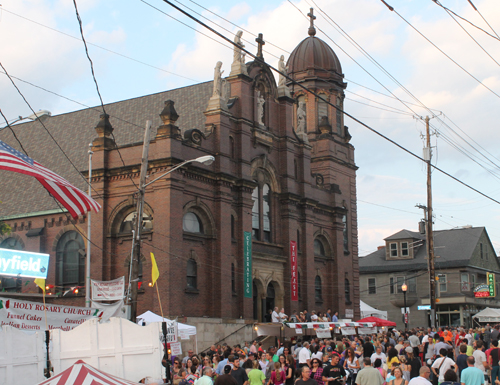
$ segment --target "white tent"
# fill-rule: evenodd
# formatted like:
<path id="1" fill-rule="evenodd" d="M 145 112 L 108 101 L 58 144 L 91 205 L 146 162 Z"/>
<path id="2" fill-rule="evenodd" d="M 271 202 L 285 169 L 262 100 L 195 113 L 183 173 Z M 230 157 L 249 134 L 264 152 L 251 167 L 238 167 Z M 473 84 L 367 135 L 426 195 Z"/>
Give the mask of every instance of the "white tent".
<path id="1" fill-rule="evenodd" d="M 487 307 L 473 316 L 473 318 L 477 319 L 477 321 L 482 322 L 500 322 L 500 309 Z"/>
<path id="2" fill-rule="evenodd" d="M 373 316 L 382 319 L 387 320 L 388 315 L 388 311 L 377 310 L 379 309 L 374 308 L 362 301 L 360 301 L 361 320 L 362 318 Z"/>
<path id="3" fill-rule="evenodd" d="M 171 324 L 173 321 L 166 318 L 162 318 L 161 316 L 154 313 L 150 311 L 146 311 L 146 312 L 138 316 L 137 317 L 137 323 L 142 324 L 142 323 L 147 324 L 155 322 L 161 322 L 165 321 L 167 324 Z M 197 327 L 177 322 L 179 334 L 192 335 L 197 335 Z"/>

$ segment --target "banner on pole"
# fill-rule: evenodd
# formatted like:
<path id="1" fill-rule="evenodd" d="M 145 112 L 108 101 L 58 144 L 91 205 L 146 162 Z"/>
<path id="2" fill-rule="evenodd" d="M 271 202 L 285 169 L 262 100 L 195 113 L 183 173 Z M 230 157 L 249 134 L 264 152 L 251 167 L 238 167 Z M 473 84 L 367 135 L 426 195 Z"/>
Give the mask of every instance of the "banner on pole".
<path id="1" fill-rule="evenodd" d="M 244 232 L 244 267 L 244 298 L 252 298 L 252 290 L 253 286 L 252 277 L 252 237 L 250 232 Z"/>
<path id="2" fill-rule="evenodd" d="M 47 321 L 48 329 L 59 329 L 68 331 L 78 326 L 87 320 L 102 317 L 103 311 L 97 308 L 89 308 L 66 306 L 51 304 L 46 304 L 46 306 L 42 303 L 25 301 L 14 299 L 0 298 L 0 320 L 1 326 L 8 325 L 23 330 L 46 330 L 45 317 L 45 309 L 47 316 Z"/>
<path id="3" fill-rule="evenodd" d="M 26 277 L 46 279 L 49 262 L 49 254 L 45 254 L 15 250 L 7 249 L 0 249 L 0 274 L 6 276 Z"/>
<path id="4" fill-rule="evenodd" d="M 111 281 L 103 281 L 91 280 L 92 294 L 92 301 L 109 301 L 122 300 L 124 296 L 125 284 L 125 277 L 123 276 L 119 278 Z"/>
<path id="5" fill-rule="evenodd" d="M 297 249 L 297 245 L 296 241 L 290 241 L 290 247 L 291 269 L 291 301 L 298 301 L 298 284 Z"/>

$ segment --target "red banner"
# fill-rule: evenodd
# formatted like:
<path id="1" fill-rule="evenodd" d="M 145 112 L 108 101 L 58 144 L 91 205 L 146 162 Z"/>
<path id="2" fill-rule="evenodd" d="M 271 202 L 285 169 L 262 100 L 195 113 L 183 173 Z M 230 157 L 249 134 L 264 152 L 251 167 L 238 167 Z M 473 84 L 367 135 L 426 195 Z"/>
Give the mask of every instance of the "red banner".
<path id="1" fill-rule="evenodd" d="M 297 258 L 297 245 L 296 241 L 290 241 L 290 245 L 291 267 L 291 301 L 298 301 L 298 281 Z"/>

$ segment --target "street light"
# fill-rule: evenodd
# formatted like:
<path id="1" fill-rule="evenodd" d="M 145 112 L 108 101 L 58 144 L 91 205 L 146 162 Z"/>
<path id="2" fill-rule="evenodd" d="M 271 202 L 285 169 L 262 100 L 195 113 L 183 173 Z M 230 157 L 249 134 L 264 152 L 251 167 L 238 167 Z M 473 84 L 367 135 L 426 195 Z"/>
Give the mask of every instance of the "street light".
<path id="1" fill-rule="evenodd" d="M 404 315 L 405 329 L 405 333 L 407 332 L 408 326 L 407 306 L 406 299 L 406 293 L 408 288 L 405 282 L 401 287 L 402 290 L 404 295 Z"/>
<path id="2" fill-rule="evenodd" d="M 0 131 L 13 124 L 23 120 L 28 119 L 34 121 L 38 119 L 39 120 L 43 122 L 51 116 L 51 112 L 47 110 L 41 110 L 37 112 L 26 117 L 19 116 L 17 119 L 10 123 L 6 126 L 0 128 Z"/>

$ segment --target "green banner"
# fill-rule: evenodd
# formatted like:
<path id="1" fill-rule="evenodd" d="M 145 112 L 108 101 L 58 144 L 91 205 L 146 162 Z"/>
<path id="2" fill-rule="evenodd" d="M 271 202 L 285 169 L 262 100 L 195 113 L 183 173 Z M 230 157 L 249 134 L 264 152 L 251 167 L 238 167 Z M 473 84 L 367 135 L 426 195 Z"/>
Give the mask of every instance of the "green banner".
<path id="1" fill-rule="evenodd" d="M 495 275 L 492 273 L 487 273 L 487 282 L 489 289 L 489 295 L 490 297 L 494 297 L 496 296 L 495 283 Z"/>
<path id="2" fill-rule="evenodd" d="M 244 297 L 248 298 L 252 298 L 252 290 L 253 286 L 252 279 L 252 237 L 250 232 L 244 232 L 244 270 L 243 268 L 244 274 Z"/>

